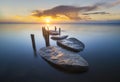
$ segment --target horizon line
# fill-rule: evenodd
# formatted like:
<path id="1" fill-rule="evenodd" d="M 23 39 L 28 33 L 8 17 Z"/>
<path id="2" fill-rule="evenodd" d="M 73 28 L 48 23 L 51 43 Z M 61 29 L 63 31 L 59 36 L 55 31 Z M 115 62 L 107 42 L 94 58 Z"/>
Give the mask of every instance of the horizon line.
<path id="1" fill-rule="evenodd" d="M 79 22 L 59 22 L 49 23 L 35 22 L 12 22 L 0 21 L 0 24 L 98 24 L 96 23 L 101 24 L 120 24 L 120 20 L 111 20 L 107 21 L 93 21 Z"/>

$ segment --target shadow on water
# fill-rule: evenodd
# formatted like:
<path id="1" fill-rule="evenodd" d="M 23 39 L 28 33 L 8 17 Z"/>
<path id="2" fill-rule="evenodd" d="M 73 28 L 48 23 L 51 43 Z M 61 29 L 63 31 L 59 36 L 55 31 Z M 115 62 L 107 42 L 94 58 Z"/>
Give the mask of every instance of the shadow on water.
<path id="1" fill-rule="evenodd" d="M 34 50 L 33 53 L 35 58 L 38 57 L 37 54 L 36 50 L 35 52 Z"/>

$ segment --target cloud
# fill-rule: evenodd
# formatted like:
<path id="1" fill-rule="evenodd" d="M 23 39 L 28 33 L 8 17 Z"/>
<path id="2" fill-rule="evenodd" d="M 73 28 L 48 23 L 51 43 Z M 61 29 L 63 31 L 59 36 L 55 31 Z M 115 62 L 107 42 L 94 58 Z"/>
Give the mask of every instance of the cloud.
<path id="1" fill-rule="evenodd" d="M 92 13 L 85 13 L 82 15 L 91 15 L 94 14 L 92 15 L 97 14 L 103 15 L 107 14 L 111 14 L 107 12 L 94 12 Z"/>
<path id="2" fill-rule="evenodd" d="M 97 5 L 92 6 L 78 7 L 74 6 L 60 5 L 61 6 L 57 6 L 51 9 L 49 9 L 42 11 L 38 10 L 34 10 L 32 13 L 33 16 L 41 17 L 42 16 L 47 16 L 56 17 L 60 17 L 60 15 L 63 15 L 67 17 L 72 20 L 79 20 L 82 18 L 79 16 L 80 12 L 84 12 L 91 11 L 97 9 Z"/>
<path id="3" fill-rule="evenodd" d="M 120 0 L 116 0 L 116 1 L 110 3 L 106 3 L 104 6 L 104 7 L 109 8 L 116 6 L 120 4 Z"/>
<path id="4" fill-rule="evenodd" d="M 50 9 L 42 10 L 44 11 L 38 10 L 34 10 L 32 11 L 32 15 L 38 17 L 46 16 L 50 16 L 54 18 L 60 17 L 63 16 L 69 18 L 71 20 L 81 20 L 86 17 L 82 17 L 80 16 L 82 13 L 86 13 L 87 16 L 89 14 L 108 14 L 110 13 L 102 12 L 88 13 L 86 12 L 93 11 L 106 8 L 110 8 L 120 4 L 120 0 L 118 0 L 116 1 L 112 3 L 113 2 L 109 3 L 111 2 L 107 3 L 105 2 L 99 3 L 93 4 L 95 5 L 87 6 L 79 7 L 75 6 L 61 5 L 55 7 Z M 87 17 L 88 19 L 89 18 L 90 20 L 90 17 Z M 81 16 L 85 15 L 85 14 L 84 14 Z"/>

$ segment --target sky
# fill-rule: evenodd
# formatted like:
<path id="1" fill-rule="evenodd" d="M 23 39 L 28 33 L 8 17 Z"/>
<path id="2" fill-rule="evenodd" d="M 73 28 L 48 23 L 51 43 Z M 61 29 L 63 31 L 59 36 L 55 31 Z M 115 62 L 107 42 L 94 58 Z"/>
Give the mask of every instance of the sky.
<path id="1" fill-rule="evenodd" d="M 0 0 L 0 22 L 35 22 L 42 23 L 46 22 L 48 23 L 53 22 L 51 23 L 58 22 L 74 22 L 91 21 L 101 21 L 116 20 L 120 20 L 120 9 L 119 11 L 120 5 L 120 0 Z"/>

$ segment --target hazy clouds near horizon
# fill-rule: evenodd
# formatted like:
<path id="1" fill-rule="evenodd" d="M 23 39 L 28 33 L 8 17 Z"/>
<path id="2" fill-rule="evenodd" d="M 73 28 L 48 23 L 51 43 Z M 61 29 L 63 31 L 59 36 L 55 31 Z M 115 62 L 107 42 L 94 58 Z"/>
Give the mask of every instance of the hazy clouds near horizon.
<path id="1" fill-rule="evenodd" d="M 72 20 L 82 20 L 82 18 L 86 19 L 90 19 L 90 17 L 85 15 L 94 14 L 101 14 L 102 15 L 107 14 L 111 14 L 108 12 L 104 12 L 106 11 L 100 12 L 94 12 L 97 10 L 98 11 L 104 9 L 113 7 L 120 4 L 120 0 L 118 0 L 112 3 L 103 2 L 101 3 L 97 3 L 90 6 L 84 6 L 80 7 L 76 6 L 64 5 L 59 5 L 50 9 L 42 10 L 44 11 L 38 10 L 34 10 L 32 11 L 32 15 L 37 17 L 46 16 L 50 16 L 55 18 L 56 17 L 60 17 L 60 15 L 64 16 L 63 15 L 67 17 Z M 93 13 L 89 13 L 89 11 L 93 11 Z M 83 16 L 80 16 L 81 15 Z"/>

